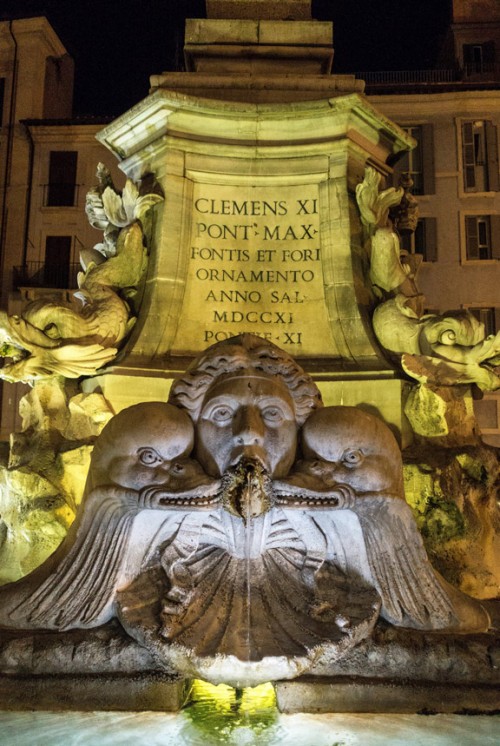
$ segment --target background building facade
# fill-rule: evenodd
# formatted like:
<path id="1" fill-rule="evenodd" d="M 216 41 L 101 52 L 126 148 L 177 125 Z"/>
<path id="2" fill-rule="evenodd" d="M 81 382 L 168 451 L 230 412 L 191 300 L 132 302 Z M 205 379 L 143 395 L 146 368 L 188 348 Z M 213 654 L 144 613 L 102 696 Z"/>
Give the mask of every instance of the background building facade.
<path id="1" fill-rule="evenodd" d="M 415 236 L 403 238 L 403 249 L 424 255 L 418 282 L 426 297 L 429 312 L 468 307 L 485 325 L 488 333 L 500 332 L 500 180 L 498 159 L 500 120 L 500 7 L 495 0 L 453 0 L 451 25 L 443 46 L 438 69 L 366 74 L 366 92 L 373 105 L 404 128 L 417 140 L 419 146 L 396 165 L 395 173 L 410 172 L 420 207 L 420 220 Z M 64 297 L 75 284 L 80 249 L 92 247 L 100 237 L 89 225 L 84 210 L 86 192 L 94 183 L 97 163 L 102 160 L 110 169 L 119 187 L 122 182 L 114 157 L 94 139 L 106 120 L 72 120 L 73 65 L 70 57 L 45 17 L 0 22 L 0 209 L 1 307 L 13 313 L 41 293 Z M 500 447 L 500 395 L 488 394 L 475 405 L 485 441 Z M 25 387 L 8 385 L 3 387 L 1 437 L 6 438 L 16 427 L 18 401 Z"/>
<path id="2" fill-rule="evenodd" d="M 10 313 L 18 313 L 24 303 L 39 296 L 67 297 L 70 288 L 75 288 L 80 248 L 93 246 L 101 235 L 89 225 L 85 212 L 85 194 L 94 183 L 97 164 L 102 161 L 110 168 L 118 185 L 124 181 L 114 158 L 94 137 L 108 120 L 72 120 L 73 76 L 73 61 L 47 19 L 39 17 L 0 22 L 0 265 L 1 269 L 0 307 Z M 28 387 L 21 385 L 3 384 L 0 438 L 7 439 L 10 433 L 19 428 L 18 402 Z"/>
<path id="3" fill-rule="evenodd" d="M 402 239 L 404 249 L 424 255 L 418 279 L 430 312 L 442 312 L 453 309 L 468 309 L 484 323 L 488 334 L 500 332 L 500 185 L 498 156 L 500 124 L 500 5 L 494 0 L 453 0 L 453 18 L 440 58 L 440 69 L 423 71 L 401 71 L 367 76 L 367 94 L 374 105 L 409 132 L 419 144 L 396 165 L 395 173 L 409 172 L 414 180 L 413 192 L 418 197 L 420 218 L 416 234 Z M 490 393 L 474 403 L 484 440 L 500 447 L 500 394 Z"/>

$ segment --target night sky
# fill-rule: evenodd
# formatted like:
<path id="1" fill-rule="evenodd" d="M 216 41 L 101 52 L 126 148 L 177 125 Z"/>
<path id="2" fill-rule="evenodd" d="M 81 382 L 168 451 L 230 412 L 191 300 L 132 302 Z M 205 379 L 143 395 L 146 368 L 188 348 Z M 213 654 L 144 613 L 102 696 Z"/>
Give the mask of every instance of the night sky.
<path id="1" fill-rule="evenodd" d="M 119 115 L 147 95 L 150 74 L 170 70 L 181 70 L 184 21 L 186 17 L 205 17 L 205 0 L 79 0 L 0 0 L 0 18 L 46 15 L 75 61 L 76 72 L 74 109 L 76 115 Z M 334 72 L 342 73 L 375 70 L 427 69 L 434 65 L 449 20 L 451 0 L 313 0 L 313 16 L 320 20 L 334 20 Z"/>

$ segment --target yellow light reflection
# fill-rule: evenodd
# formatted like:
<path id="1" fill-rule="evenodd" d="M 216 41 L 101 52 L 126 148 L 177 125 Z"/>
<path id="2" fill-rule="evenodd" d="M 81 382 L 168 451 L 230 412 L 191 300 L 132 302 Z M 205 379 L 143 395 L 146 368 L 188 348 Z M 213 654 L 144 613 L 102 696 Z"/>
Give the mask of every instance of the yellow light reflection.
<path id="1" fill-rule="evenodd" d="M 215 709 L 220 712 L 234 712 L 236 708 L 240 714 L 254 714 L 267 710 L 274 709 L 276 705 L 275 691 L 272 683 L 266 683 L 253 687 L 248 687 L 241 690 L 237 690 L 224 684 L 214 685 L 202 680 L 194 680 L 191 695 L 192 702 L 210 701 Z"/>
<path id="2" fill-rule="evenodd" d="M 275 730 L 278 714 L 273 685 L 266 683 L 252 688 L 236 689 L 223 684 L 216 686 L 201 680 L 194 680 L 191 692 L 191 700 L 183 713 L 186 719 L 186 727 L 183 733 L 187 743 L 220 744 L 227 746 L 255 746 L 270 742 Z"/>

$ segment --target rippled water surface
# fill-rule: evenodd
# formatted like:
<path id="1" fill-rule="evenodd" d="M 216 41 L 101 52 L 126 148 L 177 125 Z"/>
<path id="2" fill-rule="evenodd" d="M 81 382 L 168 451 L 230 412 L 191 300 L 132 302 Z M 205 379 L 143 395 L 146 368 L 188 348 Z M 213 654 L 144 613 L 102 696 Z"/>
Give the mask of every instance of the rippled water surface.
<path id="1" fill-rule="evenodd" d="M 402 715 L 354 715 L 344 714 L 312 715 L 302 714 L 286 715 L 277 713 L 272 686 L 265 685 L 240 692 L 225 686 L 214 687 L 195 681 L 192 703 L 179 714 L 145 712 L 139 713 L 70 712 L 66 713 L 36 712 L 0 713 L 0 745 L 5 746 L 133 746 L 209 746 L 220 744 L 231 746 L 418 746 L 424 745 L 443 746 L 499 745 L 500 741 L 500 716 Z"/>

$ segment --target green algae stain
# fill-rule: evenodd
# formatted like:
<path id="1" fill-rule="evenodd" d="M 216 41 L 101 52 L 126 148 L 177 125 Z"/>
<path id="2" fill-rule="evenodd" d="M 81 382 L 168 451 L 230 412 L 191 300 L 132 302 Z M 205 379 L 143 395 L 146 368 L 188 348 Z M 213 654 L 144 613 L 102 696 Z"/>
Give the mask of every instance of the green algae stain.
<path id="1" fill-rule="evenodd" d="M 472 457 L 469 453 L 462 453 L 456 456 L 456 459 L 465 473 L 475 481 L 485 485 L 488 480 L 488 471 L 485 465 L 480 459 Z"/>
<path id="2" fill-rule="evenodd" d="M 465 533 L 466 527 L 464 518 L 456 503 L 446 497 L 440 486 L 441 470 L 433 469 L 425 464 L 405 464 L 404 469 L 405 493 L 407 501 L 411 508 L 416 521 L 417 525 L 428 545 L 439 544 L 452 539 L 461 538 Z"/>
<path id="3" fill-rule="evenodd" d="M 422 520 L 421 531 L 424 537 L 432 543 L 440 543 L 464 536 L 466 527 L 464 519 L 457 505 L 452 501 L 443 499 L 439 496 L 433 495 L 424 495 L 426 507 L 421 519 Z"/>

